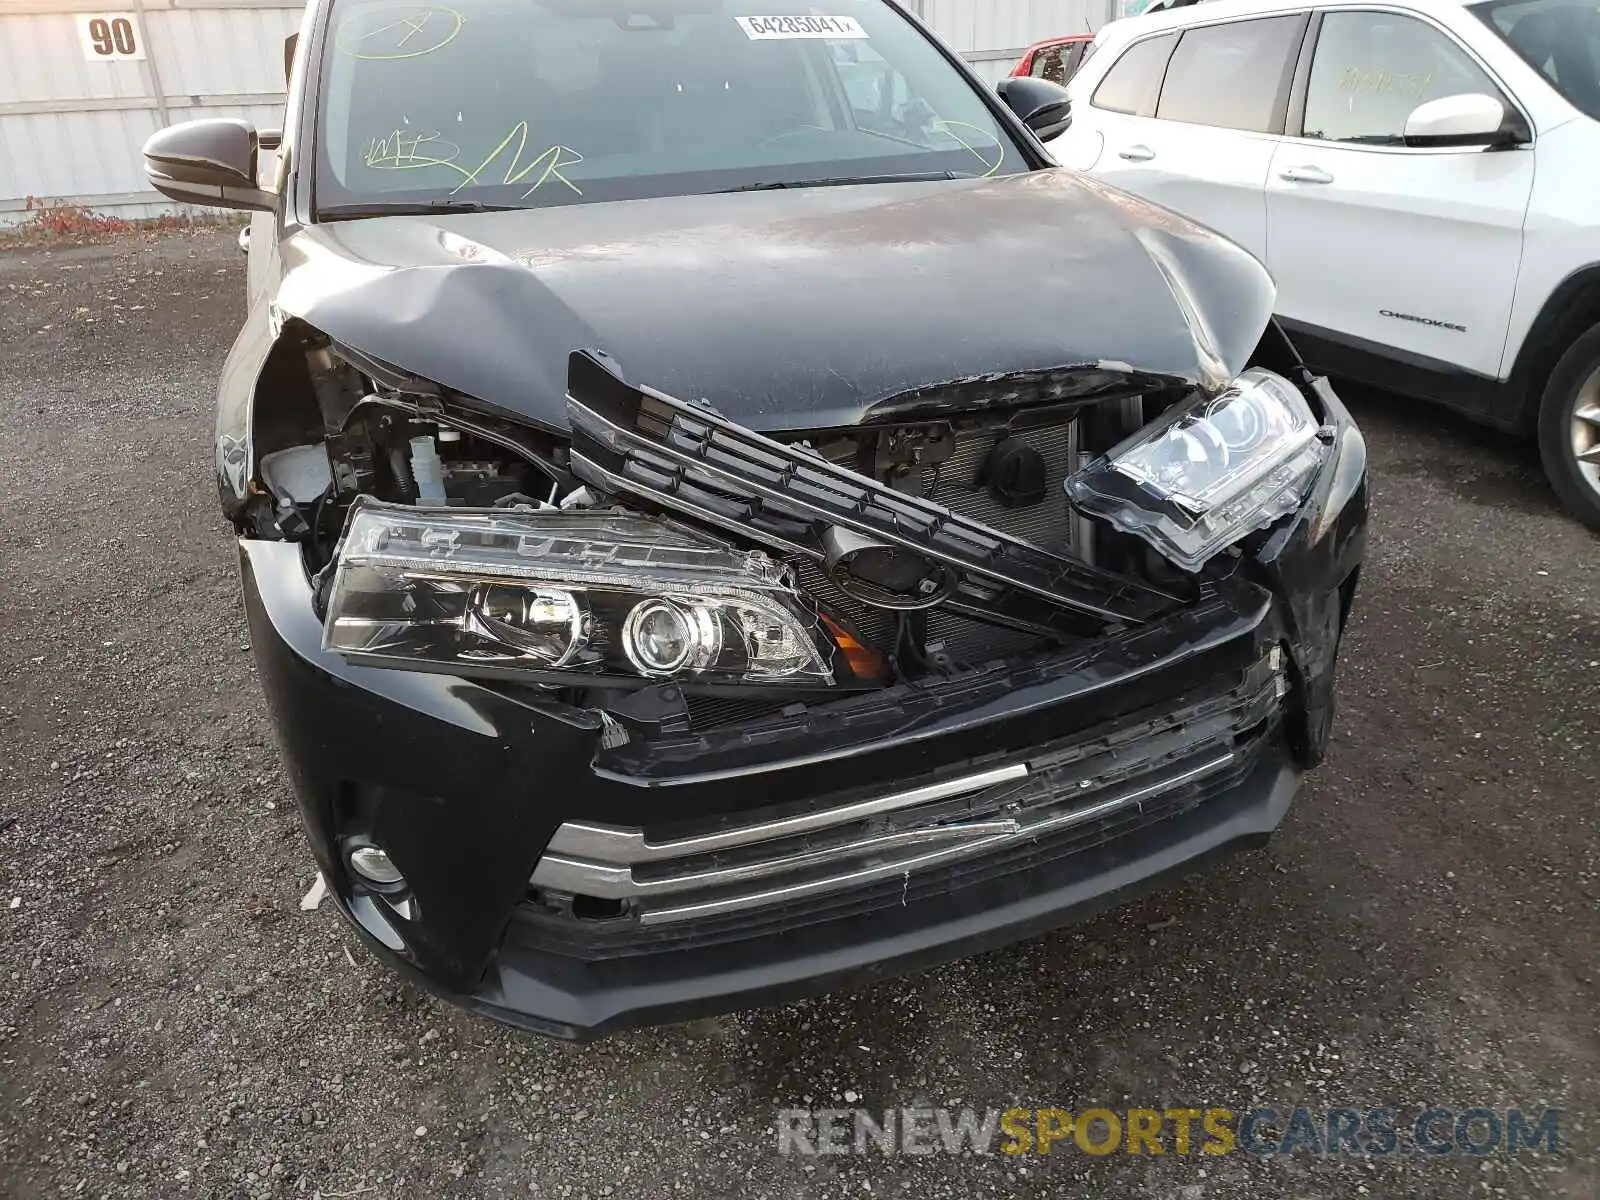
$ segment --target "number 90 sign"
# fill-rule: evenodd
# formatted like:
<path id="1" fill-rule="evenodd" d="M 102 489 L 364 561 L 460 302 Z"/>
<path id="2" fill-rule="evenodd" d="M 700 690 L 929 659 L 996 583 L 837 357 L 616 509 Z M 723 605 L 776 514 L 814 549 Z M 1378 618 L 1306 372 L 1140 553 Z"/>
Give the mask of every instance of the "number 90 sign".
<path id="1" fill-rule="evenodd" d="M 141 60 L 146 57 L 145 50 L 136 35 L 137 29 L 132 14 L 106 13 L 76 14 L 76 21 L 84 56 L 88 61 L 124 60 Z"/>

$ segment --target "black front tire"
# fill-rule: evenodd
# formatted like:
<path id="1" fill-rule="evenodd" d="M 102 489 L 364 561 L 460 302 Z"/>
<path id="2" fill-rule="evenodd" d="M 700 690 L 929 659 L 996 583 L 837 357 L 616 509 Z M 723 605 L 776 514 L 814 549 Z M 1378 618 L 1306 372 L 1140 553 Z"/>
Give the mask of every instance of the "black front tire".
<path id="1" fill-rule="evenodd" d="M 1538 414 L 1538 440 L 1542 461 L 1549 480 L 1568 511 L 1593 530 L 1600 531 L 1600 463 L 1587 469 L 1578 460 L 1573 431 L 1578 406 L 1600 405 L 1600 326 L 1595 326 L 1577 339 L 1559 359 L 1546 384 Z M 1595 425 L 1591 446 L 1600 447 L 1600 425 Z"/>

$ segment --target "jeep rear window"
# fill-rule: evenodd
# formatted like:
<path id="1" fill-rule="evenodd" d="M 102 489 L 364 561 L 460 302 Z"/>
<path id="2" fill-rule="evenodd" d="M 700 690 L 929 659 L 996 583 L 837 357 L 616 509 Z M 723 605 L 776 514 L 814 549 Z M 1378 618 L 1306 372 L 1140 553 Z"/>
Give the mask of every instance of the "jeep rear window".
<path id="1" fill-rule="evenodd" d="M 1501 0 L 1471 6 L 1471 11 L 1502 36 L 1521 58 L 1542 74 L 1563 97 L 1587 115 L 1600 120 L 1600 5 L 1569 0 Z"/>
<path id="2" fill-rule="evenodd" d="M 1094 92 L 1091 102 L 1095 107 L 1124 114 L 1146 116 L 1153 115 L 1163 76 L 1177 40 L 1177 34 L 1168 34 L 1135 43 L 1115 62 Z"/>
<path id="3" fill-rule="evenodd" d="M 332 7 L 321 78 L 316 195 L 318 207 L 380 203 L 477 202 L 531 207 L 709 191 L 770 182 L 905 174 L 998 175 L 1029 169 L 1022 152 L 974 86 L 921 32 L 881 0 L 834 0 L 802 7 L 776 0 L 451 0 L 447 3 L 339 0 Z"/>

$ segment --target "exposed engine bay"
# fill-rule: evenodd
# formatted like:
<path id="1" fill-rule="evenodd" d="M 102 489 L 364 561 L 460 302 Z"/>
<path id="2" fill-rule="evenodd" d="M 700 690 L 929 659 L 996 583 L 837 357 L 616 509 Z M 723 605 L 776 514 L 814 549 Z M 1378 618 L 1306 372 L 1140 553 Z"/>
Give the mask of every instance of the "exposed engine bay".
<path id="1" fill-rule="evenodd" d="M 274 406 L 279 418 L 258 432 L 259 479 L 247 517 L 253 534 L 301 542 L 326 607 L 341 538 L 358 529 L 372 546 L 410 541 L 409 556 L 341 572 L 329 646 L 382 665 L 421 666 L 450 656 L 489 676 L 509 663 L 508 681 L 567 691 L 573 701 L 666 728 L 688 719 L 689 695 L 728 718 L 782 707 L 821 685 L 860 688 L 962 672 L 998 659 L 1115 633 L 1179 608 L 1236 565 L 1231 553 L 1186 570 L 1114 520 L 1100 520 L 1068 498 L 1068 481 L 1194 393 L 1122 390 L 1101 398 L 935 406 L 880 423 L 761 436 L 701 406 L 626 384 L 600 355 L 573 354 L 569 432 L 540 429 L 312 337 L 301 349 L 314 406 Z M 530 535 L 559 577 L 582 580 L 579 590 L 499 583 L 494 553 L 527 560 Z M 638 584 L 666 555 L 689 576 L 668 599 L 642 600 Z M 442 651 L 416 631 L 426 626 L 459 628 L 479 640 Z M 416 570 L 442 553 L 469 560 L 442 564 L 440 579 Z M 447 509 L 466 535 L 427 524 Z M 407 644 L 367 632 L 405 625 Z M 407 583 L 373 583 L 386 570 Z"/>

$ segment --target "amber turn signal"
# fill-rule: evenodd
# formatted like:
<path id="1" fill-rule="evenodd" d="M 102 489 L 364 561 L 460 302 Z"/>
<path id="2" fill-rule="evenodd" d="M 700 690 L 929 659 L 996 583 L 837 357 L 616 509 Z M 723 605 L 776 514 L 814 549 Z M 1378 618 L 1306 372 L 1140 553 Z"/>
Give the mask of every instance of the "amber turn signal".
<path id="1" fill-rule="evenodd" d="M 862 680 L 883 680 L 889 678 L 888 664 L 880 653 L 858 641 L 855 637 L 827 616 L 823 614 L 820 619 L 832 640 L 843 655 L 855 678 Z"/>

